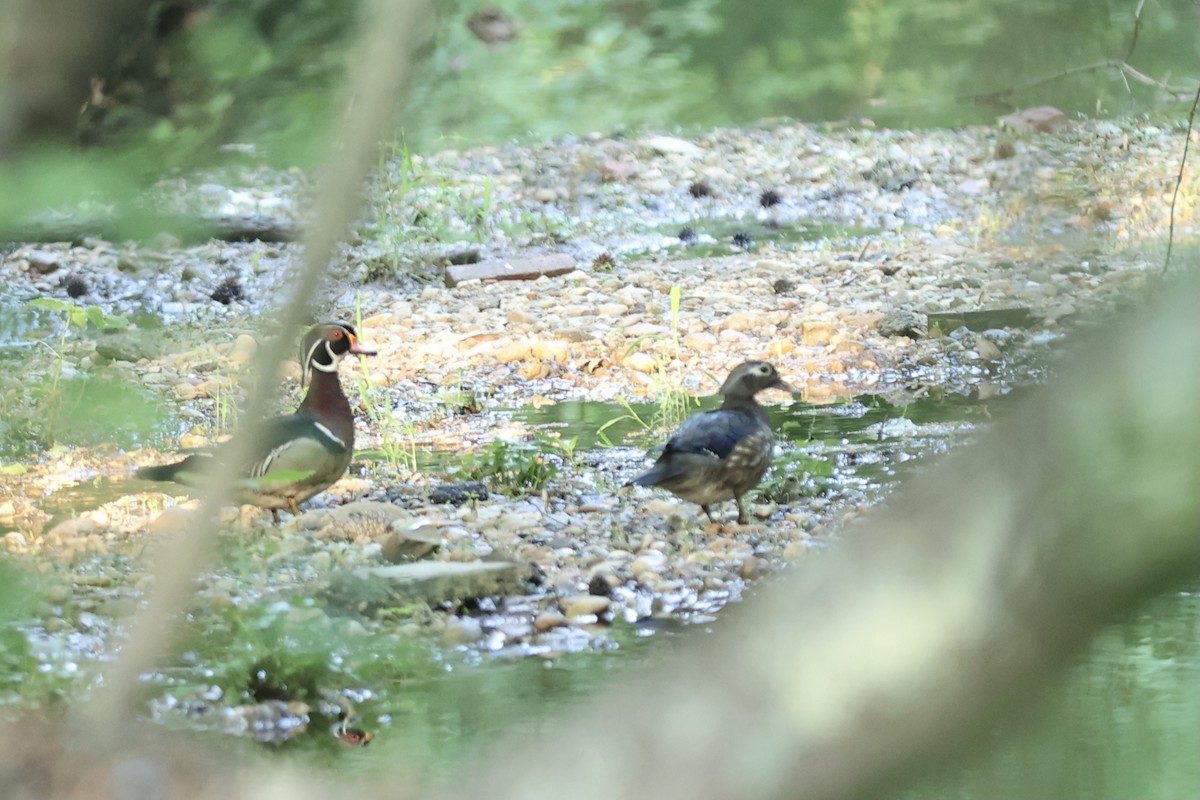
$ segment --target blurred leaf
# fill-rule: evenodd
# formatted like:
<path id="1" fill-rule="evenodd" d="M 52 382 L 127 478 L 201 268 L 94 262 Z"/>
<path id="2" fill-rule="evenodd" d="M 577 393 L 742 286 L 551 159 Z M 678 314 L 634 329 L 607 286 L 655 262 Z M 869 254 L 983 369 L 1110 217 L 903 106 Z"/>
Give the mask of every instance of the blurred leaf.
<path id="1" fill-rule="evenodd" d="M 134 446 L 153 437 L 165 418 L 163 409 L 142 391 L 140 386 L 106 378 L 72 378 L 61 380 L 55 393 L 47 397 L 40 415 L 49 438 L 58 443 L 89 446 L 113 442 L 125 447 Z"/>
<path id="2" fill-rule="evenodd" d="M 53 298 L 41 297 L 29 301 L 28 306 L 33 308 L 62 313 L 69 313 L 71 309 L 75 307 L 74 303 Z"/>
<path id="3" fill-rule="evenodd" d="M 0 626 L 24 619 L 32 613 L 36 600 L 33 581 L 22 567 L 5 554 L 0 554 Z"/>

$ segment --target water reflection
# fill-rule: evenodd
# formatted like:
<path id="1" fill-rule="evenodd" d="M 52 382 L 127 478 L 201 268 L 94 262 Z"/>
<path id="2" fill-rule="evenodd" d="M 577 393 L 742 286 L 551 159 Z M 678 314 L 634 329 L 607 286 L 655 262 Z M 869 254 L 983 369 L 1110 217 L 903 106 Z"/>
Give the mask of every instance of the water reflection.
<path id="1" fill-rule="evenodd" d="M 997 735 L 993 750 L 965 769 L 894 796 L 906 800 L 937 798 L 1088 798 L 1092 800 L 1169 800 L 1200 796 L 1200 587 L 1199 583 L 1189 590 L 1157 598 L 1133 618 L 1101 631 L 1081 659 L 1048 694 L 1042 706 L 1025 721 L 1007 724 Z"/>
<path id="2" fill-rule="evenodd" d="M 996 798 L 1088 798 L 1092 800 L 1171 800 L 1200 796 L 1200 590 L 1199 583 L 1190 592 L 1174 593 L 1155 600 L 1134 618 L 1102 630 L 1087 651 L 1027 717 L 1005 723 L 994 733 L 994 747 L 967 766 L 898 793 L 878 795 L 889 800 L 992 800 Z M 557 721 L 587 708 L 590 699 L 677 652 L 680 645 L 704 634 L 700 625 L 640 638 L 634 628 L 617 624 L 612 631 L 619 658 L 579 654 L 544 660 L 525 658 L 507 664 L 451 665 L 442 677 L 405 686 L 392 694 L 380 736 L 369 750 L 338 751 L 339 769 L 351 768 L 357 776 L 398 776 L 424 781 L 451 780 L 463 764 L 473 762 L 492 745 L 502 746 L 552 732 Z"/>

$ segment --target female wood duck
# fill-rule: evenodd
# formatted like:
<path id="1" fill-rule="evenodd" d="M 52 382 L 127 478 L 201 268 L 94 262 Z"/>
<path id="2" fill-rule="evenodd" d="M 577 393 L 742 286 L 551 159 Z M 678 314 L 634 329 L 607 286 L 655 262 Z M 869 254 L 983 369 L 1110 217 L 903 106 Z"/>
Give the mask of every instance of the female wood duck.
<path id="1" fill-rule="evenodd" d="M 302 386 L 308 384 L 308 390 L 296 413 L 264 420 L 257 431 L 258 443 L 248 463 L 239 465 L 239 472 L 245 478 L 237 486 L 237 500 L 270 509 L 277 521 L 279 509 L 285 508 L 299 516 L 298 504 L 326 489 L 343 475 L 351 460 L 354 442 L 354 422 L 351 408 L 338 379 L 338 365 L 347 354 L 374 355 L 375 351 L 361 347 L 354 327 L 343 323 L 325 323 L 314 326 L 306 333 L 301 344 Z M 201 471 L 221 462 L 227 447 L 219 446 L 211 450 L 195 453 L 176 463 L 142 468 L 135 473 L 138 478 L 195 485 Z"/>
<path id="2" fill-rule="evenodd" d="M 716 523 L 711 510 L 712 503 L 733 499 L 737 503 L 739 525 L 748 522 L 741 497 L 760 482 L 773 460 L 774 436 L 763 409 L 755 400 L 755 394 L 763 389 L 776 388 L 793 392 L 769 362 L 748 361 L 736 366 L 717 392 L 725 398 L 721 408 L 696 414 L 686 421 L 665 445 L 657 461 L 650 470 L 630 481 L 626 485 L 661 486 L 683 499 L 699 504 L 711 522 Z"/>

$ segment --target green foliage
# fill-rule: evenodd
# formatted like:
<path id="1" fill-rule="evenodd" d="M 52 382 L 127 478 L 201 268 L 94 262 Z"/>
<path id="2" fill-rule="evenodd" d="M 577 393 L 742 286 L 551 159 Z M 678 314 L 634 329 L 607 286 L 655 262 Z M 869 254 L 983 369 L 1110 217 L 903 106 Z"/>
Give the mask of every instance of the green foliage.
<path id="1" fill-rule="evenodd" d="M 629 403 L 623 399 L 619 401 L 627 413 L 609 420 L 599 427 L 596 434 L 608 446 L 614 445 L 605 432 L 624 421 L 632 421 L 644 429 L 664 433 L 679 427 L 701 404 L 669 376 L 666 364 L 659 357 L 656 372 L 652 377 L 658 404 L 655 413 L 649 421 L 637 413 Z M 682 286 L 676 284 L 671 287 L 668 297 L 669 320 L 672 351 L 676 359 L 680 358 L 681 344 L 679 333 L 680 327 L 680 314 L 683 296 Z M 636 351 L 644 342 L 646 338 L 637 338 L 629 345 L 626 355 Z"/>
<path id="2" fill-rule="evenodd" d="M 759 502 L 766 501 L 782 504 L 789 504 L 809 498 L 819 497 L 827 492 L 834 479 L 834 465 L 828 458 L 797 453 L 777 461 L 766 480 L 755 489 L 752 495 Z"/>
<path id="3" fill-rule="evenodd" d="M 27 306 L 32 309 L 47 311 L 61 316 L 66 330 L 72 329 L 83 330 L 89 328 L 103 332 L 125 329 L 130 322 L 124 317 L 107 313 L 98 305 L 82 306 L 73 302 L 59 299 L 42 297 L 30 301 Z"/>
<path id="4" fill-rule="evenodd" d="M 494 439 L 484 450 L 463 456 L 458 475 L 467 480 L 486 480 L 493 490 L 514 496 L 542 490 L 557 474 L 563 463 L 574 461 L 575 439 L 562 439 L 552 434 L 541 434 L 531 443 Z"/>
<path id="5" fill-rule="evenodd" d="M 693 121 L 701 109 L 709 119 L 716 108 L 711 69 L 691 61 L 697 35 L 710 33 L 715 27 L 714 0 L 691 0 L 681 7 L 667 9 L 651 4 L 611 4 L 519 0 L 504 7 L 521 30 L 517 41 L 490 47 L 474 38 L 465 22 L 478 6 L 438 4 L 433 49 L 411 99 L 405 119 L 406 135 L 425 147 L 452 131 L 473 140 L 514 136 L 552 137 L 566 132 L 609 131 L 627 126 L 661 125 L 664 120 Z"/>
<path id="6" fill-rule="evenodd" d="M 380 448 L 387 463 L 397 472 L 416 473 L 418 460 L 416 441 L 416 429 L 411 420 L 394 409 L 384 394 L 380 400 L 381 391 L 372 385 L 369 369 L 364 365 L 357 375 L 355 383 L 360 401 L 381 436 Z"/>
<path id="7" fill-rule="evenodd" d="M 1096 114 L 1158 110 L 1164 93 L 1114 76 L 1111 70 L 1086 71 L 979 103 L 962 100 L 1081 65 L 1125 56 L 1135 13 L 1129 2 L 1070 0 L 915 0 L 799 3 L 772 0 L 748 15 L 739 4 L 684 0 L 582 3 L 565 0 L 516 0 L 504 7 L 520 33 L 514 41 L 490 46 L 475 38 L 466 23 L 478 4 L 435 3 L 431 45 L 418 68 L 403 121 L 405 139 L 421 152 L 513 137 L 545 137 L 643 127 L 709 126 L 789 116 L 808 120 L 870 118 L 880 125 L 899 126 L 988 122 L 1005 109 L 1051 103 L 1069 112 Z M 0 165 L 0 183 L 22 189 L 0 196 L 0 219 L 19 220 L 31 210 L 67 204 L 122 202 L 167 169 L 203 163 L 225 142 L 253 142 L 275 166 L 312 165 L 324 150 L 331 117 L 341 109 L 330 91 L 340 81 L 360 2 L 216 0 L 168 34 L 159 33 L 153 13 L 114 66 L 90 65 L 104 81 L 106 103 L 84 125 L 87 140 L 105 145 L 81 152 L 33 148 L 24 158 Z M 433 242 L 483 239 L 499 225 L 515 241 L 564 241 L 572 227 L 552 218 L 498 221 L 493 217 L 491 177 L 481 175 L 477 187 L 444 192 L 445 210 L 432 198 L 411 198 L 417 211 L 391 216 L 408 201 L 381 204 L 393 219 L 413 223 L 387 242 L 388 225 L 377 226 L 384 266 L 393 273 L 409 255 L 401 245 L 413 234 Z M 1195 59 L 1194 10 L 1189 0 L 1173 0 L 1145 7 L 1132 61 L 1145 75 L 1170 76 Z"/>
<path id="8" fill-rule="evenodd" d="M 41 660 L 31 647 L 24 631 L 16 625 L 0 624 L 0 707 L 11 706 L 15 712 L 20 708 L 56 706 L 77 690 L 72 675 L 77 673 L 51 668 Z"/>
<path id="9" fill-rule="evenodd" d="M 154 436 L 166 417 L 162 407 L 138 386 L 119 379 L 101 377 L 61 379 L 56 385 L 35 387 L 45 390 L 37 407 L 36 430 L 41 442 L 93 446 L 113 441 L 129 447 Z"/>
<path id="10" fill-rule="evenodd" d="M 633 422 L 644 430 L 653 430 L 653 425 L 641 416 L 625 398 L 619 398 L 618 402 L 625 409 L 625 413 L 607 420 L 597 428 L 597 437 L 607 446 L 611 447 L 615 444 L 607 433 L 610 429 L 624 422 Z"/>
<path id="11" fill-rule="evenodd" d="M 163 409 L 141 386 L 120 378 L 76 374 L 74 365 L 68 364 L 68 348 L 76 337 L 86 332 L 106 333 L 124 330 L 130 323 L 122 316 L 111 314 L 97 305 L 83 306 L 70 301 L 39 297 L 25 305 L 28 310 L 50 315 L 57 327 L 57 342 L 37 341 L 54 356 L 52 372 L 35 369 L 23 371 L 19 381 L 0 381 L 0 403 L 6 410 L 0 421 L 0 452 L 23 456 L 30 450 L 44 449 L 56 443 L 88 445 L 115 442 L 123 446 L 134 446 L 154 436 L 165 419 Z"/>
<path id="12" fill-rule="evenodd" d="M 34 604 L 34 585 L 25 570 L 9 556 L 0 554 L 0 626 L 5 626 L 22 619 L 32 612 Z"/>
<path id="13" fill-rule="evenodd" d="M 435 669 L 425 648 L 411 638 L 342 624 L 310 600 L 300 599 L 288 602 L 262 600 L 242 607 L 229 607 L 213 613 L 195 614 L 196 622 L 183 645 L 180 658 L 183 664 L 204 671 L 196 680 L 220 686 L 228 703 L 244 702 L 267 695 L 311 702 L 319 698 L 321 690 L 336 690 L 372 681 L 388 684 L 431 674 Z"/>
<path id="14" fill-rule="evenodd" d="M 129 321 L 123 317 L 107 314 L 101 307 L 93 305 L 85 307 L 73 302 L 52 298 L 37 298 L 27 303 L 27 308 L 47 312 L 60 317 L 61 325 L 58 348 L 50 348 L 58 360 L 49 394 L 53 394 L 63 373 L 66 344 L 69 333 L 73 330 L 83 330 L 91 327 L 100 331 L 118 330 L 127 326 Z"/>
<path id="15" fill-rule="evenodd" d="M 369 279 L 389 278 L 398 272 L 423 280 L 432 280 L 450 252 L 486 243 L 496 246 L 495 240 L 518 246 L 567 242 L 576 236 L 577 223 L 549 209 L 541 214 L 518 208 L 496 208 L 494 178 L 485 174 L 465 176 L 453 171 L 445 161 L 433 166 L 412 151 L 403 139 L 381 152 L 376 178 L 370 186 L 373 218 L 361 224 L 362 235 L 372 255 L 367 270 Z"/>
<path id="16" fill-rule="evenodd" d="M 649 416 L 640 413 L 625 399 L 618 399 L 619 404 L 625 409 L 625 413 L 607 420 L 596 431 L 597 437 L 607 446 L 615 446 L 608 434 L 609 430 L 626 422 L 633 422 L 642 429 L 660 434 L 666 434 L 676 429 L 701 406 L 699 399 L 693 397 L 685 390 L 668 382 L 661 372 L 655 379 L 656 391 L 656 402 L 653 415 Z"/>
<path id="17" fill-rule="evenodd" d="M 74 669 L 64 670 L 44 661 L 30 646 L 25 627 L 30 623 L 38 601 L 37 587 L 28 570 L 28 565 L 23 565 L 6 555 L 0 555 L 0 706 L 39 706 L 58 703 L 73 692 L 80 672 Z"/>
<path id="18" fill-rule="evenodd" d="M 369 366 L 359 359 L 360 370 L 355 374 L 355 384 L 361 406 L 365 409 L 381 436 L 380 448 L 384 457 L 394 471 L 411 473 L 416 472 L 418 459 L 416 443 L 416 429 L 411 419 L 399 412 L 392 404 L 388 395 L 373 384 Z M 361 297 L 356 297 L 355 322 L 358 330 L 363 330 L 363 320 L 361 308 Z"/>

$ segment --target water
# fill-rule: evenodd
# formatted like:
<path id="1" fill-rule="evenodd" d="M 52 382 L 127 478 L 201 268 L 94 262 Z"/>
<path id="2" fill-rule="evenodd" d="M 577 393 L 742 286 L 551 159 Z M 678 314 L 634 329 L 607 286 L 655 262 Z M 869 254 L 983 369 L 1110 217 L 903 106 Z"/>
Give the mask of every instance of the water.
<path id="1" fill-rule="evenodd" d="M 991 750 L 971 764 L 891 796 L 901 800 L 928 800 L 1015 797 L 1169 800 L 1200 796 L 1200 631 L 1200 583 L 1186 591 L 1174 592 L 1156 599 L 1131 618 L 1102 630 L 1079 660 L 1052 689 L 1039 707 L 995 731 Z"/>
<path id="2" fill-rule="evenodd" d="M 574 654 L 547 659 L 527 658 L 510 661 L 493 661 L 481 667 L 457 665 L 438 678 L 415 682 L 403 688 L 403 698 L 398 698 L 380 747 L 352 754 L 356 774 L 405 777 L 452 781 L 459 769 L 476 761 L 480 752 L 494 746 L 519 742 L 552 732 L 556 723 L 583 708 L 595 694 L 632 679 L 691 635 L 645 636 L 638 628 L 617 622 L 609 633 L 620 655 Z M 698 626 L 693 635 L 704 635 Z"/>
<path id="3" fill-rule="evenodd" d="M 665 251 L 676 257 L 699 258 L 725 256 L 753 250 L 762 243 L 782 252 L 796 251 L 804 243 L 825 240 L 847 241 L 878 233 L 875 229 L 819 222 L 779 222 L 764 211 L 759 217 L 738 217 L 714 216 L 695 219 L 684 225 L 671 223 L 622 241 L 605 241 L 609 252 L 619 253 L 627 258 Z M 684 236 L 685 230 L 690 230 L 691 236 Z"/>
<path id="4" fill-rule="evenodd" d="M 1200 586 L 1162 596 L 1131 618 L 1100 631 L 1091 645 L 1030 713 L 1002 724 L 991 734 L 992 747 L 970 763 L 903 790 L 878 796 L 896 800 L 984 800 L 992 798 L 1088 798 L 1092 800 L 1173 800 L 1200 795 L 1200 618 Z M 640 640 L 618 629 L 613 631 L 622 648 L 619 658 L 577 655 L 546 663 L 533 659 L 474 670 L 461 668 L 440 679 L 407 687 L 403 712 L 392 719 L 386 743 L 375 752 L 353 754 L 356 770 L 387 772 L 399 763 L 403 771 L 448 778 L 458 762 L 470 762 L 477 748 L 498 741 L 518 741 L 552 730 L 554 720 L 571 714 L 592 694 L 631 678 L 682 640 L 657 636 Z M 994 724 L 983 719 L 979 724 L 986 730 Z"/>
<path id="5" fill-rule="evenodd" d="M 1188 591 L 1165 594 L 1129 619 L 1102 630 L 1080 658 L 1029 713 L 1001 723 L 984 719 L 979 724 L 990 733 L 991 747 L 963 767 L 957 754 L 944 773 L 904 789 L 878 796 L 890 800 L 987 800 L 991 798 L 1088 798 L 1092 800 L 1169 800 L 1200 796 L 1200 617 L 1199 583 Z M 452 780 L 460 766 L 473 763 L 481 750 L 553 732 L 555 722 L 585 708 L 590 697 L 636 677 L 682 643 L 705 632 L 698 626 L 665 635 L 642 636 L 637 629 L 617 623 L 611 632 L 616 649 L 610 654 L 582 653 L 546 660 L 531 658 L 473 666 L 456 660 L 440 677 L 409 682 L 375 704 L 390 708 L 371 749 L 351 750 L 332 744 L 329 737 L 307 737 L 290 751 L 296 759 L 364 777 L 391 775 L 423 781 Z"/>
<path id="6" fill-rule="evenodd" d="M 982 401 L 977 393 L 965 392 L 931 392 L 918 397 L 872 394 L 864 394 L 851 399 L 819 404 L 798 402 L 766 406 L 767 413 L 779 439 L 788 442 L 822 441 L 852 443 L 870 443 L 887 435 L 879 427 L 895 420 L 906 420 L 917 426 L 955 425 L 974 420 L 991 419 L 998 408 L 1001 414 L 1012 401 L 1013 393 Z M 580 451 L 626 444 L 643 444 L 663 437 L 646 426 L 659 419 L 663 406 L 650 402 L 624 404 L 588 401 L 567 401 L 549 405 L 518 410 L 514 419 L 532 426 L 551 426 L 566 438 L 575 438 Z M 686 415 L 718 407 L 721 398 L 711 396 L 690 400 Z"/>

